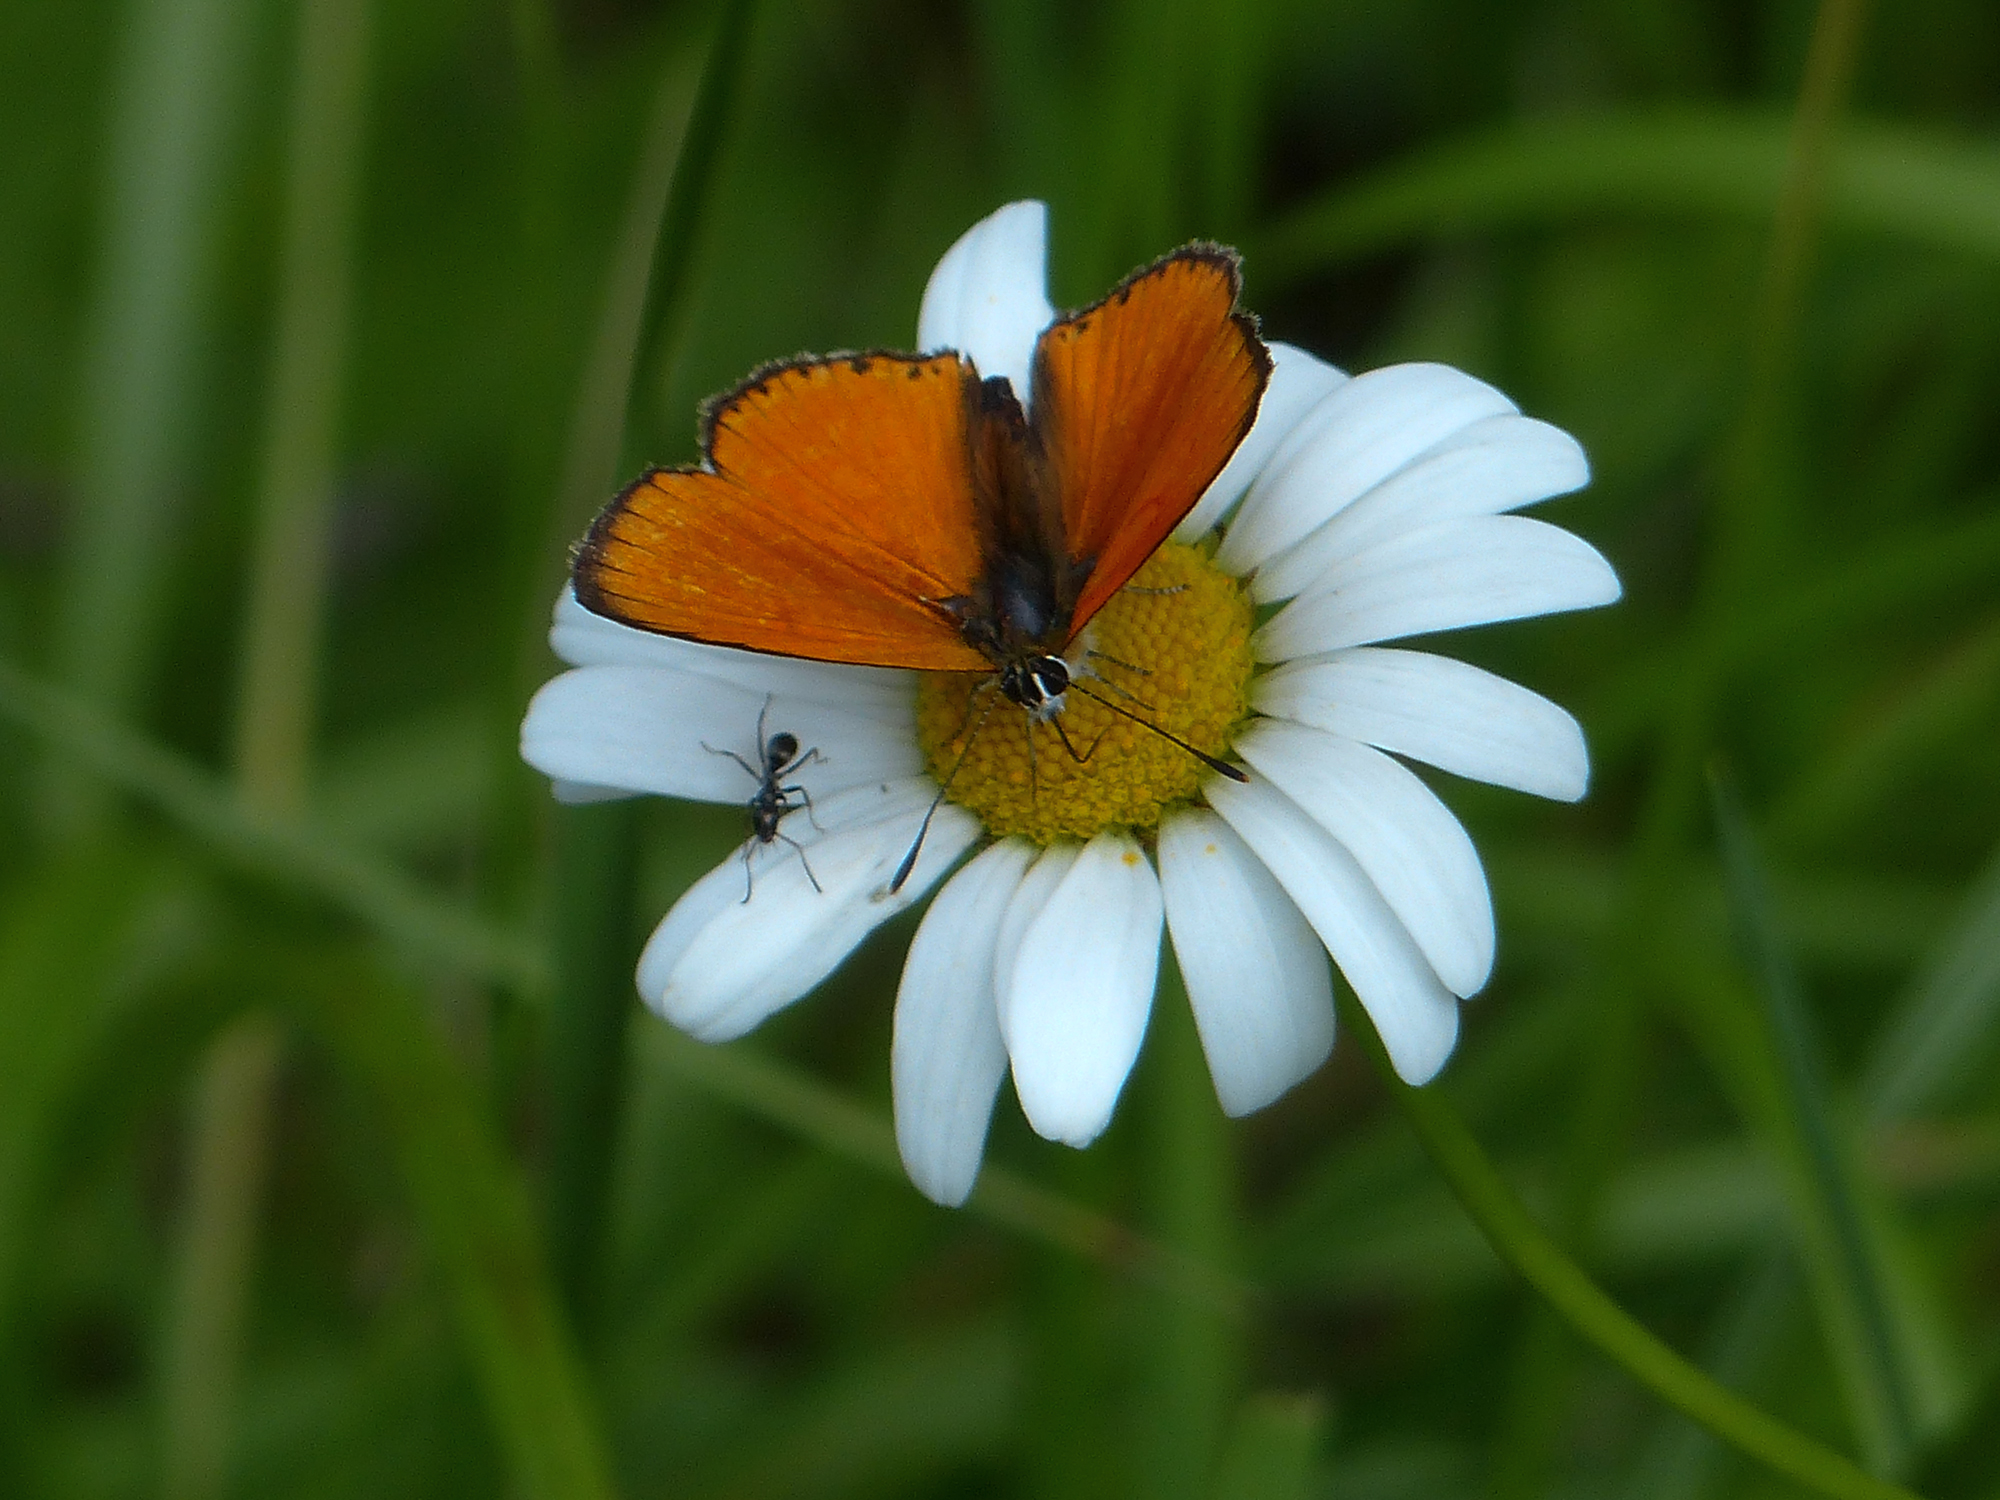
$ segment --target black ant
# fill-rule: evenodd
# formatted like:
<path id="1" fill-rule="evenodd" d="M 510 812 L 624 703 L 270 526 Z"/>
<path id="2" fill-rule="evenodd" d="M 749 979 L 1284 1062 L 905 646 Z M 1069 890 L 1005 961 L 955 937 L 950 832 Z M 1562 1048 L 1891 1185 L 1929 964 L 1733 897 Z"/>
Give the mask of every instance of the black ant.
<path id="1" fill-rule="evenodd" d="M 762 764 L 756 767 L 735 752 L 701 743 L 704 750 L 733 759 L 759 784 L 747 804 L 751 816 L 752 836 L 744 845 L 743 856 L 746 872 L 745 904 L 751 899 L 752 881 L 751 861 L 757 849 L 780 839 L 798 852 L 802 865 L 816 893 L 823 891 L 807 860 L 804 846 L 781 830 L 780 824 L 786 815 L 803 807 L 815 828 L 819 828 L 810 795 L 802 784 L 783 784 L 780 778 L 822 758 L 816 746 L 800 754 L 798 739 L 784 730 L 765 737 L 765 722 L 771 700 L 768 696 L 757 720 L 757 742 Z"/>

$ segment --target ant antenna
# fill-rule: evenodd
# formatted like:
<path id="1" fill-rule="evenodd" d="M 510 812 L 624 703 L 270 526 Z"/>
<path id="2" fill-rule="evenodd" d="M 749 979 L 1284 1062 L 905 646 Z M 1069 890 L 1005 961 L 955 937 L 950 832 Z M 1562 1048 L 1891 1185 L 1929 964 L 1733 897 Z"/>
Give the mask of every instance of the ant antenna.
<path id="1" fill-rule="evenodd" d="M 1070 687 L 1092 701 L 1152 731 L 1193 756 L 1210 769 L 1240 783 L 1247 783 L 1250 778 L 1242 770 L 1200 750 L 1181 738 L 1120 705 L 1082 686 L 1080 682 L 1072 681 Z"/>
<path id="2" fill-rule="evenodd" d="M 897 894 L 911 875 L 935 813 L 945 798 L 993 707 L 998 695 L 989 698 L 966 737 L 964 746 L 925 814 L 915 838 L 887 888 L 889 895 Z"/>

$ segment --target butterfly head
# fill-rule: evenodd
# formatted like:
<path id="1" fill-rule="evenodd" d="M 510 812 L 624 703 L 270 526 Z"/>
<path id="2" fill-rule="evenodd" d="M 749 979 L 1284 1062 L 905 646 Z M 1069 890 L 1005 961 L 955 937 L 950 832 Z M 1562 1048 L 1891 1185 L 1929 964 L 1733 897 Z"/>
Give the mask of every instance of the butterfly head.
<path id="1" fill-rule="evenodd" d="M 1036 722 L 1047 722 L 1060 714 L 1066 705 L 1065 695 L 1071 681 L 1071 674 L 1066 662 L 1058 656 L 1044 654 L 1023 657 L 1003 665 L 998 675 L 999 688 L 1002 695 L 1028 712 Z"/>

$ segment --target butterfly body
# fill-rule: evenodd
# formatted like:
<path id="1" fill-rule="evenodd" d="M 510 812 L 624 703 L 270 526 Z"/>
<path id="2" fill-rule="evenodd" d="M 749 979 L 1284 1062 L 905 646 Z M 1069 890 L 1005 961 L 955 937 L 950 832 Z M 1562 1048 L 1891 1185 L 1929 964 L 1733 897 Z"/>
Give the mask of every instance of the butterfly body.
<path id="1" fill-rule="evenodd" d="M 994 668 L 1000 693 L 1041 721 L 1062 711 L 1071 672 L 1059 653 L 1069 644 L 1077 601 L 1096 560 L 1070 556 L 1058 483 L 1041 431 L 1025 414 L 1005 377 L 980 378 L 967 369 L 969 470 L 978 525 L 980 572 L 971 592 L 942 601 L 964 640 Z"/>

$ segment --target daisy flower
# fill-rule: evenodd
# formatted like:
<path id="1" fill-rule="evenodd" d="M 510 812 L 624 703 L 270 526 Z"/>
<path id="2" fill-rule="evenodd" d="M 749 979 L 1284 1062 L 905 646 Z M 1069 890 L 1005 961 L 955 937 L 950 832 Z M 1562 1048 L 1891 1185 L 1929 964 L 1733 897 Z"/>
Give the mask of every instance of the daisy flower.
<path id="1" fill-rule="evenodd" d="M 1085 759 L 1036 749 L 1018 714 L 969 735 L 980 674 L 919 674 L 766 656 L 645 633 L 591 614 L 564 592 L 550 640 L 571 668 L 538 692 L 522 726 L 522 754 L 570 800 L 643 793 L 749 805 L 766 755 L 759 728 L 796 739 L 782 839 L 754 838 L 685 893 L 655 930 L 637 966 L 641 997 L 665 1019 L 708 1042 L 736 1038 L 818 985 L 873 928 L 941 884 L 909 949 L 897 998 L 891 1062 L 897 1138 L 912 1181 L 938 1203 L 960 1204 L 973 1188 L 999 1086 L 1010 1071 L 1024 1116 L 1043 1137 L 1083 1147 L 1107 1126 L 1148 1024 L 1164 927 L 1173 944 L 1222 1109 L 1237 1116 L 1269 1104 L 1318 1067 L 1333 1046 L 1330 954 L 1408 1081 L 1428 1081 L 1455 1045 L 1459 1002 L 1484 986 L 1494 959 L 1494 923 L 1484 872 L 1465 829 L 1405 760 L 1553 799 L 1576 800 L 1587 785 L 1585 741 L 1569 713 L 1527 689 L 1450 658 L 1385 643 L 1441 631 L 1611 603 L 1621 590 L 1607 561 L 1571 533 L 1512 512 L 1587 482 L 1580 446 L 1475 378 L 1439 364 L 1405 364 L 1351 377 L 1297 348 L 1273 343 L 1274 370 L 1252 430 L 1170 540 L 1087 625 L 1065 659 L 1179 738 L 1248 772 L 1238 784 L 1095 700 L 1073 702 L 1062 722 Z M 1045 207 L 1017 202 L 975 225 L 945 255 L 926 286 L 918 324 L 922 349 L 958 351 L 1026 396 L 1036 338 L 1056 317 L 1045 293 Z M 908 880 L 889 888 L 946 776 L 951 777 Z"/>

